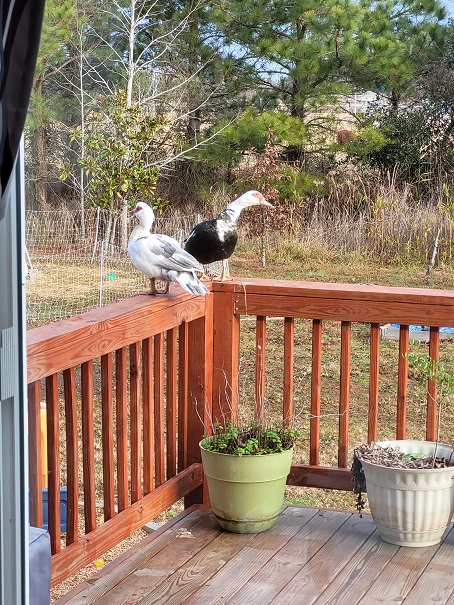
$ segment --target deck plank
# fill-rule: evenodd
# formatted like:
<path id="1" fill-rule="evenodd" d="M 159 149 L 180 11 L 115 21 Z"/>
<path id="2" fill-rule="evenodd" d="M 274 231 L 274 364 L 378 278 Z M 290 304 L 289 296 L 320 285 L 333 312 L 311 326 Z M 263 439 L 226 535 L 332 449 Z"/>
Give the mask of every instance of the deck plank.
<path id="1" fill-rule="evenodd" d="M 191 597 L 192 593 L 202 586 L 230 560 L 234 559 L 245 548 L 267 553 L 269 558 L 274 555 L 276 547 L 285 544 L 299 530 L 299 525 L 285 515 L 281 515 L 275 525 L 269 531 L 258 534 L 235 534 L 227 532 L 223 532 L 210 544 L 177 570 L 140 601 L 140 605 L 175 605 L 185 602 Z M 308 511 L 305 516 L 314 516 L 314 511 Z M 213 514 L 212 521 L 216 522 Z"/>
<path id="2" fill-rule="evenodd" d="M 382 541 L 369 515 L 360 516 L 355 512 L 321 510 L 299 507 L 284 507 L 274 526 L 264 533 L 243 535 L 225 532 L 220 528 L 211 510 L 195 506 L 167 524 L 97 574 L 54 603 L 58 605 L 298 605 L 313 605 L 399 603 L 403 605 L 454 605 L 454 576 L 452 572 L 454 555 L 454 531 L 453 527 L 440 545 L 424 548 L 402 548 Z"/>
<path id="3" fill-rule="evenodd" d="M 454 530 L 452 526 L 450 531 L 433 556 L 426 569 L 426 575 L 419 578 L 417 582 L 404 601 L 405 605 L 419 605 L 420 603 L 426 605 L 447 605 L 454 602 L 454 566 L 453 562 L 454 538 Z M 426 580 L 430 576 L 430 581 Z"/>
<path id="4" fill-rule="evenodd" d="M 394 555 L 400 547 L 384 542 L 375 531 L 364 544 L 333 579 L 320 597 L 310 602 L 319 605 L 324 605 L 338 603 L 357 603 L 372 585 L 387 563 Z"/>
<path id="5" fill-rule="evenodd" d="M 235 594 L 235 585 L 238 591 L 245 586 L 273 556 L 276 549 L 283 547 L 299 531 L 301 526 L 305 526 L 315 515 L 316 511 L 309 509 L 298 509 L 298 524 L 295 523 L 295 517 L 290 514 L 291 509 L 285 509 L 273 527 L 265 533 L 256 535 L 253 542 L 249 543 L 239 551 L 235 558 L 228 561 L 216 575 L 208 580 L 204 586 L 184 601 L 185 605 L 216 605 L 227 602 L 227 597 Z M 266 540 L 267 536 L 274 543 L 273 550 Z M 280 536 L 281 542 L 277 541 Z"/>
<path id="6" fill-rule="evenodd" d="M 164 526 L 146 538 L 112 562 L 88 580 L 77 586 L 68 593 L 54 602 L 54 605 L 91 605 L 98 602 L 100 598 L 116 587 L 138 568 L 145 564 L 155 553 L 165 548 L 176 539 L 178 529 L 185 528 L 190 530 L 194 524 L 204 517 L 206 511 L 192 507 L 173 519 Z"/>
<path id="7" fill-rule="evenodd" d="M 341 513 L 346 516 L 346 520 L 325 544 L 308 561 L 274 600 L 273 605 L 296 605 L 301 603 L 301 595 L 304 595 L 304 603 L 308 605 L 316 601 L 316 600 L 349 562 L 350 558 L 363 548 L 369 538 L 376 532 L 375 527 L 370 517 L 365 515 L 361 518 L 357 514 Z"/>
<path id="8" fill-rule="evenodd" d="M 231 605 L 240 605 L 246 603 L 250 605 L 265 605 L 275 602 L 277 596 L 303 567 L 310 558 L 323 547 L 330 538 L 346 521 L 348 517 L 344 513 L 333 511 L 321 511 L 312 517 L 290 541 L 286 546 L 279 550 L 257 574 L 234 596 L 223 601 Z"/>
<path id="9" fill-rule="evenodd" d="M 190 565 L 197 558 L 200 551 L 215 541 L 222 531 L 213 516 L 208 517 L 204 516 L 189 528 L 186 526 L 173 528 L 171 535 L 167 537 L 165 547 L 161 548 L 128 575 L 124 580 L 108 593 L 96 601 L 96 605 L 118 605 L 142 603 L 145 598 L 162 584 L 168 583 L 169 579 L 181 566 L 186 564 Z"/>
<path id="10" fill-rule="evenodd" d="M 422 574 L 426 568 L 428 563 L 438 549 L 440 545 L 436 545 L 426 548 L 400 548 L 382 571 L 373 584 L 370 589 L 358 603 L 358 605 L 371 605 L 378 602 L 403 603 L 408 594 Z M 426 601 L 421 601 L 421 603 L 426 603 Z"/>

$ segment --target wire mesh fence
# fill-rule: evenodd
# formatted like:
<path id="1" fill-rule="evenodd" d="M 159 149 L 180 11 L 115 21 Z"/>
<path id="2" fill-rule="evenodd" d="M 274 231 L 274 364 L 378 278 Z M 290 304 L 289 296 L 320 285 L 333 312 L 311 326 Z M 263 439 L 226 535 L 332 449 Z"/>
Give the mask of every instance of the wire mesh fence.
<path id="1" fill-rule="evenodd" d="M 29 328 L 72 316 L 128 298 L 149 289 L 149 280 L 132 265 L 122 241 L 124 237 L 121 216 L 97 209 L 90 209 L 82 213 L 78 211 L 30 211 L 26 213 L 26 254 L 27 274 L 26 278 L 27 324 Z M 183 243 L 193 226 L 202 219 L 199 215 L 157 217 L 153 231 L 169 235 Z M 212 275 L 220 274 L 220 267 L 215 264 L 209 268 Z M 134 225 L 128 222 L 126 240 Z"/>

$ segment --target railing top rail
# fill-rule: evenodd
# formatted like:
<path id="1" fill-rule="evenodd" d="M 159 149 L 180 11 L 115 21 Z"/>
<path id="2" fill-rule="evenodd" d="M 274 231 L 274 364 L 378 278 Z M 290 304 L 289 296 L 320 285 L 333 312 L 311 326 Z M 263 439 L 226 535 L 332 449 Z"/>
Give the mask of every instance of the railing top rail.
<path id="1" fill-rule="evenodd" d="M 315 298 L 335 298 L 340 297 L 355 300 L 362 300 L 396 302 L 405 302 L 435 304 L 442 304 L 446 306 L 454 306 L 454 290 L 449 290 L 401 287 L 383 286 L 368 284 L 332 283 L 250 278 L 236 278 L 229 281 L 212 281 L 212 288 L 213 292 L 234 292 L 239 293 L 244 292 L 246 287 L 248 293 L 254 294 L 269 294 L 285 296 L 311 296 Z"/>
<path id="2" fill-rule="evenodd" d="M 205 315 L 205 297 L 198 297 L 188 294 L 178 287 L 173 287 L 166 297 L 141 295 L 55 323 L 32 329 L 27 332 L 27 382 L 31 382 L 105 354 L 180 325 L 184 321 L 192 321 Z"/>
<path id="3" fill-rule="evenodd" d="M 299 282 L 280 280 L 238 279 L 228 282 L 213 282 L 213 292 L 233 293 L 234 313 L 262 316 L 288 317 L 327 320 L 386 324 L 397 323 L 404 325 L 419 325 L 439 327 L 443 326 L 450 327 L 454 326 L 454 292 L 446 290 L 437 290 L 349 284 L 336 284 L 316 282 Z"/>
<path id="4" fill-rule="evenodd" d="M 421 324 L 431 326 L 454 326 L 454 291 L 418 288 L 408 288 L 355 284 L 348 284 L 243 278 L 236 278 L 229 281 L 212 281 L 211 286 L 213 293 L 234 293 L 234 312 L 240 314 L 298 317 L 339 321 L 351 321 L 381 323 Z M 169 329 L 182 323 L 202 317 L 205 313 L 205 298 L 192 296 L 173 286 L 166 297 L 141 295 L 52 324 L 32 329 L 27 332 L 28 382 L 34 381 Z"/>

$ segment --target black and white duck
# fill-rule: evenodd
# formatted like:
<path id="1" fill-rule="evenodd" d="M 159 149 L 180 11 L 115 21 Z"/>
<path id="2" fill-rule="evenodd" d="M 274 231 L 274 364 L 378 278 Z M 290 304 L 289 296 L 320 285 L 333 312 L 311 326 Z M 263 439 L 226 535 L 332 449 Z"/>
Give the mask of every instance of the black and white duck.
<path id="1" fill-rule="evenodd" d="M 230 203 L 217 217 L 201 222 L 193 228 L 185 243 L 185 250 L 204 265 L 218 261 L 222 261 L 222 269 L 221 280 L 226 279 L 227 265 L 227 260 L 233 253 L 238 239 L 237 224 L 242 210 L 247 207 L 256 205 L 273 207 L 260 192 L 252 190 L 245 193 Z"/>

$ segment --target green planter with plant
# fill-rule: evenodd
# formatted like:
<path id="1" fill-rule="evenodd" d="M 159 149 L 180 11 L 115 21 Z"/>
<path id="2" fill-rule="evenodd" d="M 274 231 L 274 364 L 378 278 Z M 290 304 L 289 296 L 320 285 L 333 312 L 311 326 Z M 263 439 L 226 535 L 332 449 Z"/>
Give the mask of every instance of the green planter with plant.
<path id="1" fill-rule="evenodd" d="M 258 422 L 253 422 L 247 426 L 240 427 L 228 422 L 225 430 L 220 424 L 215 425 L 213 435 L 204 437 L 200 443 L 203 467 L 207 480 L 211 506 L 216 518 L 223 529 L 237 533 L 257 533 L 269 529 L 275 522 L 283 503 L 287 477 L 290 471 L 295 440 L 299 437 L 299 430 L 280 426 L 267 427 Z"/>
<path id="2" fill-rule="evenodd" d="M 357 508 L 361 512 L 365 504 L 363 494 L 366 490 L 372 517 L 382 538 L 386 541 L 400 546 L 423 547 L 439 543 L 449 526 L 454 512 L 454 447 L 434 441 L 395 440 L 365 444 L 355 449 L 352 467 L 352 479 L 354 483 L 354 491 L 357 495 Z M 450 372 L 435 360 L 419 354 L 408 354 L 409 366 L 415 371 L 420 383 L 429 379 L 437 379 L 439 394 L 438 425 L 438 437 L 442 412 L 445 405 L 451 401 L 454 393 L 454 373 Z"/>

